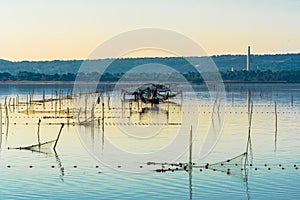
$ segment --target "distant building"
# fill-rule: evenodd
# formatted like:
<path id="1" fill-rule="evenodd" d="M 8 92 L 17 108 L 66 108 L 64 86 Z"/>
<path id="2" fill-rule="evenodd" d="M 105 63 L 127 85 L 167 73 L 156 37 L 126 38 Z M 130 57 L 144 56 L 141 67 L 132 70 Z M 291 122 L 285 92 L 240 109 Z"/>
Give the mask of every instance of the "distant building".
<path id="1" fill-rule="evenodd" d="M 250 46 L 248 46 L 247 57 L 246 70 L 247 71 L 251 70 L 250 69 Z"/>

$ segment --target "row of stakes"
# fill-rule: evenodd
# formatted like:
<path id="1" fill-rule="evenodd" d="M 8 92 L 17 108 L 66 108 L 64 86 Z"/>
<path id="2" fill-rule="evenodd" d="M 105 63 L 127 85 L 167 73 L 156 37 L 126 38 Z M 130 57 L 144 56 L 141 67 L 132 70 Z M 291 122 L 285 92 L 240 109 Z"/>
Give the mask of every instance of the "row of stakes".
<path id="1" fill-rule="evenodd" d="M 178 126 L 182 124 L 178 122 L 162 123 L 125 123 L 105 122 L 104 125 L 109 126 L 141 126 L 141 125 L 145 126 L 149 126 L 149 125 L 153 126 L 158 125 L 156 126 L 167 125 L 173 125 Z M 26 123 L 11 123 L 14 125 L 38 125 L 38 123 L 30 123 L 24 122 Z M 60 125 L 62 124 L 57 122 L 57 123 L 53 122 L 55 123 L 41 123 L 44 125 Z M 70 125 L 75 125 L 75 122 L 71 122 Z M 2 123 L 3 125 L 5 124 L 3 123 Z"/>
<path id="2" fill-rule="evenodd" d="M 164 172 L 171 171 L 173 172 L 176 171 L 184 169 L 182 170 L 188 171 L 188 166 L 186 165 L 181 165 L 181 168 L 178 167 L 174 168 L 169 168 L 165 169 L 161 168 L 162 169 L 157 169 L 154 171 L 159 172 Z M 209 169 L 214 171 L 218 171 L 218 169 L 212 168 L 209 167 L 209 164 L 204 165 L 206 166 L 200 166 L 202 167 L 196 166 L 194 166 L 200 168 L 199 171 L 201 172 L 205 169 Z M 279 163 L 278 167 L 283 170 L 287 169 L 281 163 L 280 165 Z M 272 168 L 266 164 L 262 165 L 268 170 L 271 170 Z M 256 167 L 255 167 L 251 164 L 248 165 L 252 167 L 256 171 L 260 168 Z M 298 170 L 298 166 L 295 164 L 291 166 L 293 166 L 293 169 Z M 231 170 L 232 169 L 228 168 L 226 169 L 226 170 L 229 175 Z M 79 168 L 79 166 L 77 165 L 73 165 L 72 168 Z M 12 168 L 14 166 L 10 165 L 5 166 L 8 168 Z M 28 168 L 34 168 L 34 166 L 33 165 L 29 165 Z M 95 168 L 100 168 L 100 166 L 98 165 L 95 166 Z M 122 168 L 122 166 L 120 165 L 118 165 L 117 168 Z M 55 168 L 55 166 L 53 165 L 49 166 L 52 168 Z M 143 168 L 143 166 L 141 165 L 137 167 L 139 168 Z M 240 168 L 241 171 L 245 170 L 243 169 L 245 168 Z M 238 166 L 237 164 L 234 166 Z M 195 165 L 195 163 L 192 164 Z M 178 166 L 180 166 L 179 164 Z"/>
<path id="3" fill-rule="evenodd" d="M 196 113 L 203 114 L 212 114 L 212 112 L 208 112 L 202 111 L 204 112 L 170 112 L 168 113 L 175 114 L 198 114 Z M 70 119 L 74 118 L 72 116 L 66 117 L 68 116 L 42 116 L 42 118 L 47 119 L 61 119 L 63 118 Z M 28 119 L 33 118 L 31 119 L 37 118 L 41 118 L 41 116 L 22 116 L 24 117 L 18 116 L 9 116 L 9 118 L 21 119 L 21 118 L 25 119 L 26 118 Z M 215 112 L 213 113 L 226 114 L 248 114 L 248 112 Z M 277 112 L 277 114 L 299 114 L 299 112 L 288 112 L 282 111 L 284 112 Z M 254 112 L 252 113 L 259 114 L 275 114 L 275 112 Z M 114 118 L 112 117 L 105 117 L 108 118 Z M 7 117 L 1 117 L 4 119 Z M 118 113 L 118 112 L 113 112 L 114 113 Z M 120 113 L 122 113 L 123 112 L 119 112 Z M 97 118 L 96 116 L 95 118 Z"/>

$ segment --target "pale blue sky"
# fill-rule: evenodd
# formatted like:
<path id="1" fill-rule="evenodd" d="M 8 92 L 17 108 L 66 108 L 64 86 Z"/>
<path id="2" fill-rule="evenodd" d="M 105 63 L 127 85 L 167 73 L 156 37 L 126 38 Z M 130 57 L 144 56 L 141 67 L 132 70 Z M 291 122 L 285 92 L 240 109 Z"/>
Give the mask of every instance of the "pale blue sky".
<path id="1" fill-rule="evenodd" d="M 144 27 L 163 28 L 179 32 L 193 39 L 205 49 L 209 55 L 220 54 L 245 54 L 247 46 L 251 44 L 252 52 L 257 54 L 295 52 L 300 52 L 300 0 L 253 0 L 249 1 L 237 0 L 157 0 L 111 0 L 107 1 L 93 0 L 0 0 L 0 22 L 1 26 L 0 37 L 0 58 L 12 60 L 42 60 L 65 59 L 85 59 L 92 50 L 104 41 L 122 32 Z"/>

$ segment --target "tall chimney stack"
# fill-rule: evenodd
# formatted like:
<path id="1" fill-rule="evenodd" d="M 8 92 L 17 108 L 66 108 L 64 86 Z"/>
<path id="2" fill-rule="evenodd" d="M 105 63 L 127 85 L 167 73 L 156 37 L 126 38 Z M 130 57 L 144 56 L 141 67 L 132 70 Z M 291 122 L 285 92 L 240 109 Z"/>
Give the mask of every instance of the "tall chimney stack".
<path id="1" fill-rule="evenodd" d="M 246 69 L 248 72 L 250 69 L 250 46 L 248 46 L 247 58 L 247 62 Z"/>

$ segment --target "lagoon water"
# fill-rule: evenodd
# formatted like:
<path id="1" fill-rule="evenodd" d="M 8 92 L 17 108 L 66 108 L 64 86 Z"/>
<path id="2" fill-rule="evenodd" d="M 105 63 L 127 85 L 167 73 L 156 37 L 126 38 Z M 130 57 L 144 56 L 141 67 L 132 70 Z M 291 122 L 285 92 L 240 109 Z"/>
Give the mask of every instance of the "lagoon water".
<path id="1" fill-rule="evenodd" d="M 111 110 L 106 110 L 105 128 L 97 125 L 93 128 L 71 123 L 67 126 L 67 119 L 58 118 L 50 119 L 43 118 L 48 114 L 37 112 L 44 106 L 40 104 L 35 113 L 25 113 L 26 105 L 22 105 L 18 110 L 9 109 L 9 125 L 7 129 L 6 112 L 2 107 L 2 135 L 0 157 L 0 199 L 7 199 L 272 199 L 300 199 L 300 173 L 300 127 L 299 123 L 300 115 L 300 84 L 226 84 L 226 104 L 222 104 L 220 110 L 215 111 L 214 100 L 210 100 L 210 95 L 204 86 L 193 86 L 196 93 L 195 98 L 187 95 L 182 97 L 185 104 L 182 108 L 176 104 L 161 105 L 160 110 L 149 111 L 143 116 L 136 114 L 128 115 L 128 109 L 123 112 L 113 108 L 121 108 L 120 100 L 111 94 Z M 167 171 L 163 173 L 154 171 L 162 165 L 148 165 L 140 160 L 130 159 L 130 167 L 126 169 L 126 161 L 113 154 L 108 154 L 111 160 L 102 160 L 101 152 L 105 154 L 110 150 L 108 142 L 114 143 L 124 150 L 134 154 L 143 150 L 145 154 L 164 147 L 174 140 L 174 132 L 187 131 L 183 135 L 188 143 L 189 131 L 189 126 L 180 129 L 179 121 L 194 121 L 185 116 L 197 116 L 200 124 L 197 131 L 193 131 L 194 137 L 192 161 L 196 164 L 191 171 L 187 172 L 183 170 Z M 55 90 L 62 90 L 66 93 L 70 92 L 73 86 L 69 84 L 1 84 L 0 89 L 0 98 L 3 104 L 5 97 L 9 98 L 19 96 L 20 101 L 27 102 L 27 96 L 34 91 L 34 99 L 41 99 L 45 90 L 46 98 L 55 97 Z M 219 165 L 206 169 L 201 167 L 208 163 L 213 164 L 233 158 L 245 152 L 248 136 L 248 118 L 249 92 L 253 103 L 253 111 L 251 131 L 251 160 L 246 167 L 238 162 L 234 162 L 230 169 L 232 173 L 228 174 Z M 29 146 L 37 143 L 38 121 L 41 117 L 42 121 L 40 128 L 40 139 L 42 143 L 56 138 L 60 128 L 60 123 L 63 119 L 65 124 L 55 152 L 50 149 L 38 152 L 27 150 L 7 149 L 11 147 Z M 216 126 L 222 127 L 222 131 L 213 149 L 206 155 L 200 158 L 198 153 L 204 138 L 204 134 L 211 125 L 213 120 Z M 148 139 L 137 142 L 133 142 L 127 138 L 137 137 L 137 133 L 144 133 L 144 137 L 152 138 L 145 132 L 137 130 L 138 125 L 147 127 L 151 130 L 155 129 L 157 134 L 155 140 Z M 188 152 L 186 148 L 179 151 L 170 149 L 171 154 L 182 152 L 177 160 L 171 160 L 177 163 L 188 163 Z M 153 157 L 149 161 L 147 155 L 143 161 L 164 162 L 161 157 Z M 166 118 L 165 110 L 171 108 L 168 117 L 168 124 L 162 123 Z M 275 131 L 275 101 L 277 114 L 277 135 Z M 44 109 L 54 109 L 55 105 L 49 102 Z M 63 106 L 74 106 L 73 102 L 65 101 Z M 213 112 L 221 112 L 222 120 L 216 115 L 212 117 Z M 120 130 L 124 130 L 131 135 L 123 136 Z M 173 100 L 179 104 L 183 100 L 178 98 Z M 109 91 L 103 99 L 107 102 Z M 159 124 L 161 128 L 154 129 Z M 184 111 L 186 115 L 181 115 Z"/>

